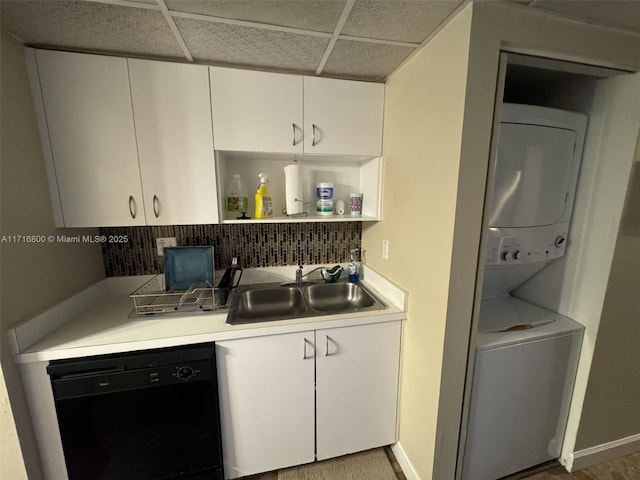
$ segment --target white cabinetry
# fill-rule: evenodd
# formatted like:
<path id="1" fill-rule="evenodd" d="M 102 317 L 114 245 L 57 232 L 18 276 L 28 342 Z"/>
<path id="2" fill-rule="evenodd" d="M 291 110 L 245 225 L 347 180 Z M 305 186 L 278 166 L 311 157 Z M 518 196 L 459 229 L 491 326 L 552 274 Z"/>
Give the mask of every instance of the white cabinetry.
<path id="1" fill-rule="evenodd" d="M 312 462 L 314 458 L 314 331 L 216 342 L 216 349 L 223 443 L 224 467 L 226 478 L 233 478 L 295 465 Z"/>
<path id="2" fill-rule="evenodd" d="M 79 227 L 216 223 L 218 219 L 217 194 L 207 67 L 74 53 L 26 49 L 27 56 L 57 226 Z"/>
<path id="3" fill-rule="evenodd" d="M 218 223 L 217 195 L 210 102 L 208 69 L 204 66 L 128 59 L 135 126 L 147 225 Z"/>
<path id="4" fill-rule="evenodd" d="M 395 443 L 400 349 L 400 321 L 321 330 L 316 331 L 316 416 L 317 458 L 319 460 Z"/>
<path id="5" fill-rule="evenodd" d="M 303 153 L 303 78 L 299 76 L 215 67 L 210 67 L 211 99 L 212 104 L 215 148 L 219 150 L 294 153 Z"/>
<path id="6" fill-rule="evenodd" d="M 216 346 L 226 478 L 233 478 L 342 455 L 394 443 L 396 439 L 396 428 L 400 335 L 400 321 L 216 342 Z M 316 380 L 314 402 L 314 368 Z"/>
<path id="7" fill-rule="evenodd" d="M 384 95 L 384 85 L 382 84 L 312 77 L 304 77 L 304 153 L 317 154 L 364 155 L 373 156 L 381 155 L 382 141 Z"/>
<path id="8" fill-rule="evenodd" d="M 39 121 L 48 173 L 56 178 L 49 183 L 56 188 L 51 192 L 58 226 L 79 227 L 145 225 L 145 216 L 139 170 L 126 59 L 103 56 L 36 50 L 35 55 L 40 83 L 33 91 L 38 112 L 47 116 Z"/>
<path id="9" fill-rule="evenodd" d="M 232 151 L 373 156 L 381 156 L 384 97 L 384 85 L 372 83 L 250 71 L 215 67 L 210 67 L 212 106 L 214 121 L 215 150 Z"/>

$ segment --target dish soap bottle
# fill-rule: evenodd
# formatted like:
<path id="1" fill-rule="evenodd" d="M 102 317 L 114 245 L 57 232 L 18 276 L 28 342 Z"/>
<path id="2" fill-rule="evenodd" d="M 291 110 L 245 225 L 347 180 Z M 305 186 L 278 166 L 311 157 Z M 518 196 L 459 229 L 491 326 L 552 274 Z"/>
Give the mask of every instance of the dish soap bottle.
<path id="1" fill-rule="evenodd" d="M 242 181 L 239 174 L 234 174 L 232 180 L 227 189 L 227 195 L 226 200 L 227 206 L 227 210 L 230 214 L 241 213 L 242 217 L 235 217 L 238 219 L 248 219 L 246 213 L 248 210 L 248 192 L 246 186 Z"/>
<path id="2" fill-rule="evenodd" d="M 255 219 L 268 218 L 273 216 L 273 206 L 272 199 L 268 191 L 267 185 L 269 174 L 265 173 L 259 173 L 258 176 L 260 180 L 260 184 L 255 195 Z"/>
<path id="3" fill-rule="evenodd" d="M 355 283 L 359 282 L 360 278 L 360 265 L 356 258 L 356 254 L 358 253 L 359 249 L 350 249 L 350 260 L 347 267 L 348 275 L 348 281 L 351 283 Z"/>

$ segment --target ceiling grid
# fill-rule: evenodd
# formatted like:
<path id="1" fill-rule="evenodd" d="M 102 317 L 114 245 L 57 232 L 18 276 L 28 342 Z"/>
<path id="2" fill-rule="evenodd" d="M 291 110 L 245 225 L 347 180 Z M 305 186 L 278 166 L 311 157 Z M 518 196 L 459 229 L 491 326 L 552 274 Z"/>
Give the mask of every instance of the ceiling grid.
<path id="1" fill-rule="evenodd" d="M 193 58 L 188 48 L 171 15 L 168 9 L 164 0 L 157 0 L 158 5 L 169 26 L 181 48 L 187 60 L 191 63 L 193 63 Z"/>
<path id="2" fill-rule="evenodd" d="M 385 80 L 433 36 L 471 0 L 0 0 L 2 28 L 30 46 L 94 53 L 102 53 L 245 68 L 381 82 Z M 526 8 L 543 9 L 557 15 L 628 31 L 640 33 L 640 0 L 494 0 Z"/>
<path id="3" fill-rule="evenodd" d="M 326 50 L 316 70 L 316 75 L 320 75 L 333 49 L 343 27 L 353 7 L 355 0 L 348 0 L 345 6 L 336 26 L 333 34 L 330 40 Z"/>

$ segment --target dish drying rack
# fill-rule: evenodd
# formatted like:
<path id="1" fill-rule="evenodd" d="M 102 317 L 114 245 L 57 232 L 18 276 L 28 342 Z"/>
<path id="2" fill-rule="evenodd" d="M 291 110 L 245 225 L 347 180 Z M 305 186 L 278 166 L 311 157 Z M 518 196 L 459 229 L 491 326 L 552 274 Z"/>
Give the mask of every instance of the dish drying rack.
<path id="1" fill-rule="evenodd" d="M 221 298 L 227 300 L 228 295 L 223 295 L 221 291 L 226 289 L 215 288 L 209 285 L 193 284 L 185 291 L 166 291 L 164 275 L 160 273 L 129 295 L 133 299 L 136 315 L 147 315 L 159 313 L 179 313 L 205 311 L 209 311 L 221 308 L 226 308 L 226 303 L 221 302 Z"/>

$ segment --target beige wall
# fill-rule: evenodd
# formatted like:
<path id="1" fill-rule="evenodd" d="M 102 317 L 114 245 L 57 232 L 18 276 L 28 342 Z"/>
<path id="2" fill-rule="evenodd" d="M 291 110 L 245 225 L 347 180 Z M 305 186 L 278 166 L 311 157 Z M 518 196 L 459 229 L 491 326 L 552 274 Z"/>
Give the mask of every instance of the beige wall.
<path id="1" fill-rule="evenodd" d="M 41 474 L 30 422 L 18 373 L 12 358 L 6 336 L 7 329 L 25 318 L 54 304 L 105 277 L 100 245 L 64 244 L 49 243 L 37 244 L 2 242 L 0 246 L 0 296 L 2 300 L 0 312 L 0 358 L 5 389 L 0 392 L 0 399 L 3 403 L 3 414 L 0 418 L 2 468 L 17 474 L 5 478 L 24 478 L 25 467 L 30 480 L 40 478 Z M 29 235 L 44 235 L 96 233 L 92 231 L 55 229 L 54 225 L 46 175 L 27 75 L 22 45 L 2 31 L 0 115 L 1 136 L 0 161 L 0 236 Z M 18 444 L 15 437 L 16 429 L 26 466 L 17 452 Z"/>
<path id="2" fill-rule="evenodd" d="M 578 451 L 635 435 L 640 434 L 640 322 L 640 299 L 638 286 L 640 278 L 640 143 L 639 137 L 631 180 L 616 247 L 599 328 L 575 446 Z"/>
<path id="3" fill-rule="evenodd" d="M 468 7 L 388 81 L 385 126 L 384 221 L 364 228 L 363 242 L 369 264 L 409 292 L 409 310 L 404 339 L 403 373 L 401 387 L 400 442 L 421 478 L 453 479 L 457 454 L 457 436 L 460 423 L 469 339 L 474 317 L 474 296 L 486 179 L 500 51 L 504 49 L 554 58 L 632 69 L 640 69 L 639 40 L 637 36 L 559 18 L 518 6 L 505 6 L 483 1 Z M 390 240 L 390 260 L 381 259 L 381 241 Z M 469 38 L 469 17 L 472 8 L 473 16 Z"/>
<path id="4" fill-rule="evenodd" d="M 471 16 L 471 10 L 467 9 L 440 32 L 389 80 L 386 91 L 384 152 L 383 221 L 364 227 L 363 246 L 367 251 L 367 261 L 369 265 L 409 292 L 408 317 L 404 330 L 399 441 L 422 478 L 430 478 L 433 466 L 440 378 L 445 330 L 458 181 Z M 389 261 L 381 258 L 382 239 L 389 240 Z"/>

